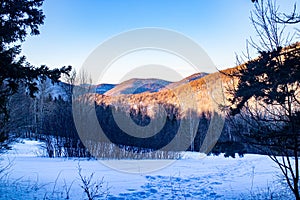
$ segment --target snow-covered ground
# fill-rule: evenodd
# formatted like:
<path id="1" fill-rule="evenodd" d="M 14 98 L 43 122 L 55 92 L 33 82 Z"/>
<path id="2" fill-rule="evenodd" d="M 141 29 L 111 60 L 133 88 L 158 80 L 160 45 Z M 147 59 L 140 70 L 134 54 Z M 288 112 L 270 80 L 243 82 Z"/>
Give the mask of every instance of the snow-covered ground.
<path id="1" fill-rule="evenodd" d="M 120 165 L 119 168 L 136 167 L 137 161 L 121 161 L 115 160 L 106 162 L 113 162 L 114 165 L 108 165 L 96 160 L 78 159 L 50 158 L 43 157 L 42 143 L 34 141 L 25 140 L 21 143 L 15 144 L 11 150 L 2 156 L 1 166 L 3 166 L 10 161 L 13 163 L 5 175 L 3 172 L 0 177 L 0 199 L 68 199 L 86 199 L 78 173 L 78 168 L 82 168 L 82 175 L 88 177 L 94 173 L 91 183 L 103 181 L 102 187 L 98 189 L 104 193 L 109 192 L 108 199 L 241 199 L 258 198 L 262 199 L 274 197 L 279 194 L 281 199 L 284 195 L 285 200 L 288 196 L 280 183 L 280 172 L 268 157 L 260 155 L 246 155 L 242 158 L 225 158 L 222 156 L 212 156 L 204 157 L 200 154 L 194 153 L 184 153 L 182 159 L 169 163 L 169 165 L 159 170 L 153 172 L 135 171 L 137 173 L 126 173 L 112 169 L 110 166 Z M 148 162 L 152 167 L 159 161 L 152 160 L 138 162 Z"/>

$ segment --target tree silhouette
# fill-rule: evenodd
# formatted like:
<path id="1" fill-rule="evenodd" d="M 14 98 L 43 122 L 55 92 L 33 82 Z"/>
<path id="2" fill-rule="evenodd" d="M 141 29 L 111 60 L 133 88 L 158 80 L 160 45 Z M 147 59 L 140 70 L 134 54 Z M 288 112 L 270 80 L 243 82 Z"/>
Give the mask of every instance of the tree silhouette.
<path id="1" fill-rule="evenodd" d="M 242 67 L 234 76 L 239 78 L 237 87 L 233 94 L 232 98 L 227 99 L 231 102 L 230 115 L 237 116 L 243 120 L 244 124 L 250 132 L 242 133 L 242 136 L 248 144 L 255 146 L 268 155 L 279 167 L 284 175 L 289 186 L 298 200 L 299 198 L 299 166 L 300 144 L 300 86 L 299 82 L 300 78 L 300 46 L 297 44 L 285 49 L 279 48 L 271 52 L 261 52 L 261 57 L 257 60 L 251 61 Z"/>
<path id="2" fill-rule="evenodd" d="M 5 123 L 8 119 L 9 115 L 7 107 L 7 103 L 10 96 L 14 94 L 18 91 L 19 86 L 26 86 L 31 97 L 38 91 L 37 80 L 43 81 L 47 78 L 51 79 L 54 82 L 58 82 L 62 73 L 67 73 L 71 70 L 71 66 L 51 70 L 46 66 L 36 67 L 29 64 L 26 60 L 25 56 L 20 56 L 21 48 L 20 44 L 25 41 L 25 39 L 28 34 L 33 35 L 37 35 L 40 33 L 38 27 L 43 24 L 45 17 L 40 7 L 42 6 L 44 0 L 1 0 L 0 3 L 0 116 L 1 120 L 0 127 L 0 145 L 7 137 L 5 133 Z"/>
<path id="3" fill-rule="evenodd" d="M 297 6 L 295 3 L 294 6 L 293 11 L 289 14 L 282 13 L 278 13 L 278 9 L 274 9 L 272 15 L 274 21 L 278 23 L 289 24 L 295 24 L 300 23 L 300 15 L 297 11 Z M 250 0 L 254 3 L 259 3 L 259 0 Z M 264 2 L 264 0 L 261 0 L 261 4 L 265 3 Z M 272 2 L 270 1 L 269 1 L 270 3 Z M 275 2 L 276 4 L 276 1 Z"/>
<path id="4" fill-rule="evenodd" d="M 299 187 L 299 166 L 300 144 L 300 47 L 300 43 L 296 43 L 283 48 L 285 39 L 282 33 L 284 29 L 280 27 L 281 23 L 277 15 L 273 16 L 277 7 L 269 0 L 265 3 L 262 1 L 257 3 L 255 12 L 251 19 L 254 26 L 260 38 L 260 42 L 255 44 L 252 40 L 252 46 L 258 50 L 260 55 L 257 59 L 252 60 L 243 65 L 239 66 L 238 70 L 229 75 L 234 78 L 233 83 L 238 83 L 229 89 L 228 88 L 230 107 L 229 112 L 231 116 L 234 116 L 239 125 L 243 124 L 243 129 L 248 131 L 240 130 L 242 138 L 249 144 L 258 148 L 269 156 L 278 166 L 281 170 L 289 187 L 297 200 L 300 200 Z"/>

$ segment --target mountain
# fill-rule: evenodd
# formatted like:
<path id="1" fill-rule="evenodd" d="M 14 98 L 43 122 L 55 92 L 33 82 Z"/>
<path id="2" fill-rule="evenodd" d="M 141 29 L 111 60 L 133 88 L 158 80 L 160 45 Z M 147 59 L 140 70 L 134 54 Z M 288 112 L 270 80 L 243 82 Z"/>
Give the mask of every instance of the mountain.
<path id="1" fill-rule="evenodd" d="M 197 80 L 207 75 L 208 75 L 208 73 L 202 72 L 200 73 L 196 73 L 189 76 L 177 82 L 172 83 L 167 86 L 167 88 L 175 88 L 181 85 L 188 83 L 192 81 Z"/>
<path id="2" fill-rule="evenodd" d="M 149 107 L 149 111 L 158 104 L 163 104 L 165 105 L 170 104 L 176 107 L 185 107 L 185 110 L 192 109 L 199 114 L 203 112 L 216 110 L 216 99 L 220 104 L 223 99 L 222 87 L 222 82 L 226 79 L 225 75 L 219 72 L 210 74 L 206 73 L 197 73 L 185 78 L 180 81 L 171 83 L 169 82 L 157 79 L 131 79 L 120 84 L 102 95 L 96 95 L 96 103 L 106 105 L 117 105 L 127 107 L 136 107 L 139 105 Z"/>
<path id="3" fill-rule="evenodd" d="M 112 89 L 111 89 L 104 93 L 104 95 L 111 96 L 117 96 L 123 94 L 139 94 L 145 92 L 149 92 L 151 93 L 156 92 L 164 88 L 171 83 L 171 82 L 159 79 L 131 79 L 126 81 L 125 81 L 117 85 Z"/>
<path id="4" fill-rule="evenodd" d="M 115 84 L 100 84 L 96 86 L 95 91 L 97 94 L 103 94 L 112 89 L 117 85 Z"/>

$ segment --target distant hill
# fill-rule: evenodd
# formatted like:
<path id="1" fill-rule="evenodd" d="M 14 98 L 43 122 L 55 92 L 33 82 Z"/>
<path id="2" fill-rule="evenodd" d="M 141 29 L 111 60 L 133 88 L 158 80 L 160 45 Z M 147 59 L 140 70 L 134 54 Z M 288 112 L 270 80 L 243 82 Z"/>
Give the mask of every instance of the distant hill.
<path id="1" fill-rule="evenodd" d="M 113 105 L 123 105 L 127 107 L 135 107 L 139 105 L 152 107 L 156 104 L 171 104 L 177 107 L 182 107 L 183 100 L 187 107 L 198 109 L 194 110 L 199 114 L 203 112 L 215 110 L 216 99 L 212 99 L 212 94 L 216 94 L 218 93 L 219 97 L 214 97 L 221 101 L 222 101 L 221 93 L 221 86 L 223 81 L 227 78 L 219 72 L 210 74 L 206 73 L 197 73 L 185 78 L 180 81 L 171 83 L 166 81 L 154 79 L 131 79 L 120 84 L 102 95 L 96 95 L 96 104 Z M 220 86 L 216 88 L 217 85 Z"/>
<path id="2" fill-rule="evenodd" d="M 95 91 L 97 94 L 103 94 L 112 89 L 117 85 L 115 84 L 100 84 L 96 86 Z"/>
<path id="3" fill-rule="evenodd" d="M 137 94 L 145 92 L 149 92 L 151 93 L 156 92 L 160 90 L 170 84 L 171 82 L 159 79 L 132 79 L 125 81 L 117 85 L 112 89 L 104 93 L 104 95 L 111 96 L 117 96 L 123 94 Z"/>
<path id="4" fill-rule="evenodd" d="M 177 82 L 176 82 L 169 84 L 167 88 L 174 88 L 181 85 L 188 83 L 192 81 L 197 80 L 204 77 L 204 76 L 208 75 L 208 73 L 202 72 L 200 73 L 196 73 L 185 78 Z"/>

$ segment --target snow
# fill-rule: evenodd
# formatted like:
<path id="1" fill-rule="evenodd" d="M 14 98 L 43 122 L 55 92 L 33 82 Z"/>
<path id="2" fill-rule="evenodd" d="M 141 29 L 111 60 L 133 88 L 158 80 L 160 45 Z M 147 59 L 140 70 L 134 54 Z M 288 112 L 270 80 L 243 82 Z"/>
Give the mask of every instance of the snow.
<path id="1" fill-rule="evenodd" d="M 12 150 L 2 156 L 2 166 L 12 160 L 13 165 L 10 168 L 6 176 L 5 175 L 0 178 L 0 199 L 67 199 L 67 189 L 70 188 L 69 195 L 70 199 L 85 199 L 78 173 L 78 167 L 82 168 L 82 175 L 89 176 L 94 173 L 92 182 L 103 180 L 102 190 L 109 192 L 108 199 L 241 199 L 248 198 L 254 193 L 264 191 L 271 188 L 274 192 L 283 187 L 278 183 L 280 171 L 267 156 L 259 155 L 246 155 L 242 158 L 224 158 L 224 156 L 207 156 L 197 153 L 186 152 L 182 153 L 182 159 L 178 160 L 166 160 L 162 161 L 154 160 L 113 160 L 99 161 L 92 159 L 81 159 L 51 158 L 43 157 L 43 151 L 42 147 L 43 143 L 35 141 L 24 140 L 23 142 L 15 144 Z M 119 170 L 115 170 L 113 166 L 117 166 Z M 141 166 L 147 168 L 138 170 Z M 165 164 L 160 166 L 157 164 Z"/>
<path id="2" fill-rule="evenodd" d="M 46 78 L 43 82 L 39 80 L 37 82 L 39 90 L 36 94 L 35 94 L 37 98 L 41 98 L 41 96 L 46 97 L 50 96 L 48 95 L 50 94 L 52 98 L 53 99 L 61 97 L 62 99 L 66 101 L 68 98 L 68 96 L 64 88 L 65 87 L 67 87 L 66 83 L 61 82 L 57 83 L 52 83 L 52 81 L 48 78 Z"/>

